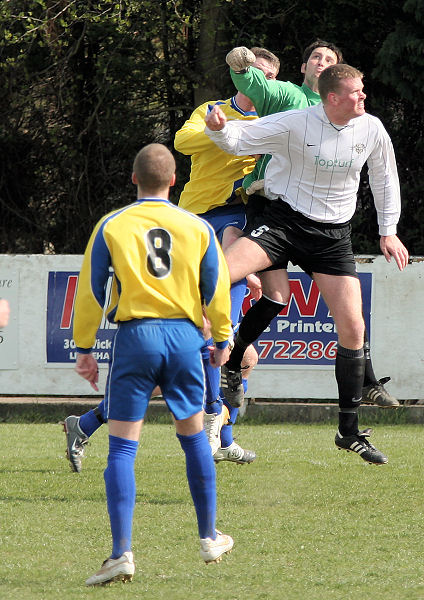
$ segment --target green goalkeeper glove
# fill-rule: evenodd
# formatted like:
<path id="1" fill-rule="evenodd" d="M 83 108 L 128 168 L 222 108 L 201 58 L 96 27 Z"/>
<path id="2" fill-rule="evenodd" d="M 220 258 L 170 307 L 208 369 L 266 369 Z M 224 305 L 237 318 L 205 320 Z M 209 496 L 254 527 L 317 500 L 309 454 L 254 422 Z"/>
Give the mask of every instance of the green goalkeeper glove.
<path id="1" fill-rule="evenodd" d="M 226 57 L 226 61 L 230 68 L 237 73 L 244 72 L 256 61 L 256 56 L 246 47 L 237 47 L 233 49 L 228 53 Z"/>

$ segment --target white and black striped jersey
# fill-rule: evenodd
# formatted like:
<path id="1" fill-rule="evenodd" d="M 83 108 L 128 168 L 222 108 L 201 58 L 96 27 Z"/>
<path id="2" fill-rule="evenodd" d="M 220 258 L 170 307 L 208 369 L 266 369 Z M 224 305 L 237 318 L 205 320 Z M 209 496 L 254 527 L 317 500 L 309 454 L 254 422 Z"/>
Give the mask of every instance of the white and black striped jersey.
<path id="1" fill-rule="evenodd" d="M 356 209 L 356 199 L 362 167 L 367 163 L 370 183 L 376 208 L 380 234 L 385 236 L 395 234 L 400 214 L 400 191 L 395 156 L 390 137 L 379 119 L 366 113 L 352 120 L 344 127 L 333 125 L 327 117 L 322 104 L 299 110 L 293 110 L 264 117 L 251 122 L 230 121 L 221 131 L 211 131 L 206 127 L 205 132 L 223 150 L 236 155 L 271 154 L 272 158 L 267 166 L 265 174 L 265 195 L 272 200 L 280 198 L 285 201 L 295 210 L 316 221 L 334 223 L 342 223 L 350 220 Z"/>

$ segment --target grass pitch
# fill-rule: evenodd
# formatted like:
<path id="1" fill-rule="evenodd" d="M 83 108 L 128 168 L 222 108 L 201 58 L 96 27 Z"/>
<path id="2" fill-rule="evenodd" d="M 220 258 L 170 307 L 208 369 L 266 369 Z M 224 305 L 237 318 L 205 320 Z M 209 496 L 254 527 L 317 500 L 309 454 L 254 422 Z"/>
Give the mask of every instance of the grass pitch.
<path id="1" fill-rule="evenodd" d="M 84 583 L 110 553 L 111 543 L 104 491 L 103 473 L 107 451 L 107 427 L 101 428 L 92 438 L 81 474 L 72 473 L 64 456 L 64 436 L 59 425 L 0 424 L 0 598 L 30 600 L 141 599 L 192 600 L 413 600 L 424 599 L 424 523 L 423 512 L 424 486 L 424 434 L 421 425 L 378 425 L 371 441 L 389 456 L 389 465 L 370 466 L 356 455 L 337 450 L 333 443 L 335 428 L 327 425 L 236 425 L 239 444 L 257 451 L 258 458 L 252 465 L 218 464 L 217 469 L 218 497 L 218 528 L 234 537 L 235 549 L 217 565 L 206 565 L 200 560 L 194 511 L 186 482 L 184 457 L 171 425 L 146 423 L 136 463 L 137 489 L 133 542 L 136 570 L 133 583 L 86 589 Z"/>

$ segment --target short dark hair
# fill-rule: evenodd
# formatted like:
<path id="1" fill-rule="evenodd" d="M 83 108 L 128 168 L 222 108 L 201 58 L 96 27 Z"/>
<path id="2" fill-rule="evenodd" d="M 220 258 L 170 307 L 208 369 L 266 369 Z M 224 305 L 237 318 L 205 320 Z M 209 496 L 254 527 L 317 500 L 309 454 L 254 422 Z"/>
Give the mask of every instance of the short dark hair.
<path id="1" fill-rule="evenodd" d="M 152 143 L 142 148 L 135 157 L 133 165 L 133 171 L 136 176 L 138 184 L 146 193 L 154 194 L 159 191 L 169 186 L 171 180 L 176 168 L 174 157 L 167 147 L 162 144 L 156 143 Z"/>
<path id="2" fill-rule="evenodd" d="M 253 47 L 249 50 L 254 54 L 256 58 L 263 58 L 270 62 L 277 70 L 277 75 L 280 68 L 280 61 L 277 56 L 270 51 L 264 48 L 260 47 Z"/>
<path id="3" fill-rule="evenodd" d="M 312 43 L 305 48 L 303 54 L 303 63 L 307 63 L 311 55 L 316 48 L 322 47 L 327 48 L 335 53 L 337 57 L 337 63 L 343 63 L 343 56 L 341 51 L 335 44 L 319 39 L 317 39 Z"/>
<path id="4" fill-rule="evenodd" d="M 345 79 L 363 78 L 363 73 L 354 67 L 346 64 L 336 64 L 328 67 L 322 72 L 318 80 L 318 88 L 322 101 L 326 100 L 330 92 L 338 92 L 340 87 L 340 82 Z"/>

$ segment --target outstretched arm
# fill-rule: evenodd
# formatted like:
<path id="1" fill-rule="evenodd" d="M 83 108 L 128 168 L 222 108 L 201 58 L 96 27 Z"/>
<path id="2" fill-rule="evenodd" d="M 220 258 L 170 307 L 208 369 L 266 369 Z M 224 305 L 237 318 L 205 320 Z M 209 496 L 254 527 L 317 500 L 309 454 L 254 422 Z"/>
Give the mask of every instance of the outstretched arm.
<path id="1" fill-rule="evenodd" d="M 257 154 L 275 154 L 281 151 L 284 138 L 290 130 L 290 112 L 274 114 L 250 121 L 233 120 L 227 121 L 225 114 L 220 110 L 219 106 L 215 106 L 211 112 L 205 118 L 206 127 L 205 131 L 206 135 L 225 152 L 239 156 L 251 156 Z"/>
<path id="2" fill-rule="evenodd" d="M 237 90 L 249 98 L 255 107 L 256 112 L 260 117 L 293 108 L 299 108 L 298 87 L 291 83 L 275 80 L 276 72 L 274 77 L 266 75 L 262 70 L 260 66 L 254 66 L 256 62 L 256 57 L 247 47 L 236 47 L 227 54 L 226 61 L 230 68 L 230 74 L 233 82 Z"/>
<path id="3" fill-rule="evenodd" d="M 398 267 L 401 271 L 406 267 L 408 263 L 409 255 L 408 251 L 404 245 L 396 235 L 390 235 L 386 236 L 380 236 L 380 246 L 381 250 L 387 261 L 387 262 L 391 262 L 392 255 L 395 259 L 396 263 Z"/>

